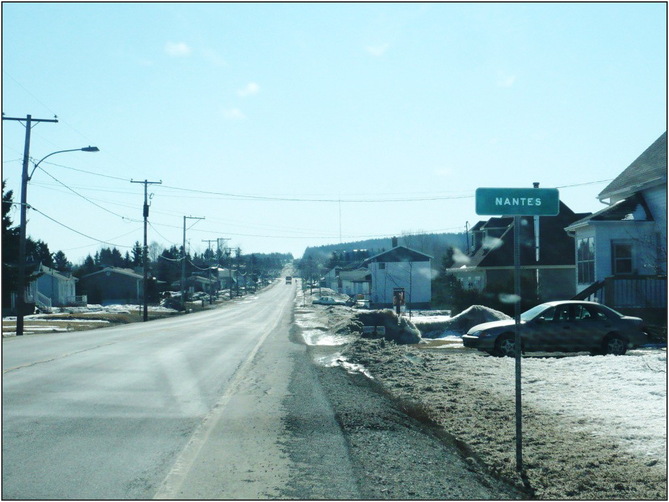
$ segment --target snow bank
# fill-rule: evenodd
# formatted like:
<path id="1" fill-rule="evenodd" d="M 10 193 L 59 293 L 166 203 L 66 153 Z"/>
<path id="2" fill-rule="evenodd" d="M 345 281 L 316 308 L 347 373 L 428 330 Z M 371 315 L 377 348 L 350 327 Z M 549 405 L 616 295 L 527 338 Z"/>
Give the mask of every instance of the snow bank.
<path id="1" fill-rule="evenodd" d="M 494 321 L 512 319 L 509 316 L 499 311 L 480 305 L 474 305 L 457 315 L 443 321 L 439 322 L 430 323 L 417 320 L 416 323 L 420 329 L 424 338 L 441 338 L 456 335 L 460 336 L 464 334 L 472 327 L 478 324 Z"/>
<path id="2" fill-rule="evenodd" d="M 360 312 L 354 315 L 350 327 L 351 331 L 357 331 L 362 333 L 362 326 L 380 326 L 385 328 L 385 335 L 362 335 L 370 338 L 381 337 L 399 344 L 412 344 L 419 343 L 421 339 L 420 330 L 410 321 L 406 317 L 398 316 L 393 310 L 387 309 L 374 311 Z"/>

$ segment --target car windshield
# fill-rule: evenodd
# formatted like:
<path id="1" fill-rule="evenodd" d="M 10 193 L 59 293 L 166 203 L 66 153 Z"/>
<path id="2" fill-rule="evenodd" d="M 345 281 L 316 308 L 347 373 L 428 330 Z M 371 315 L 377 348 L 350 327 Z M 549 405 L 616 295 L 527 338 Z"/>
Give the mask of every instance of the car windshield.
<path id="1" fill-rule="evenodd" d="M 520 317 L 523 322 L 531 321 L 542 313 L 551 306 L 547 304 L 540 304 L 522 313 Z"/>

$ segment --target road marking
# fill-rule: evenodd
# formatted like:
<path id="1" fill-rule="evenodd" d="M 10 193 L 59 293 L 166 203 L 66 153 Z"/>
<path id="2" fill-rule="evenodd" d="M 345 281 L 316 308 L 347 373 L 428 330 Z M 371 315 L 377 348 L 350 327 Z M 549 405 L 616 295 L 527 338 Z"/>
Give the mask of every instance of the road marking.
<path id="1" fill-rule="evenodd" d="M 225 392 L 196 429 L 182 451 L 178 456 L 171 470 L 161 484 L 153 499 L 174 499 L 179 498 L 178 493 L 182 486 L 201 450 L 220 421 L 229 401 L 235 394 L 244 380 L 248 378 L 252 362 L 260 348 L 270 334 L 274 332 L 283 318 L 286 308 L 293 303 L 287 300 L 283 306 L 274 323 L 265 332 L 234 375 Z"/>

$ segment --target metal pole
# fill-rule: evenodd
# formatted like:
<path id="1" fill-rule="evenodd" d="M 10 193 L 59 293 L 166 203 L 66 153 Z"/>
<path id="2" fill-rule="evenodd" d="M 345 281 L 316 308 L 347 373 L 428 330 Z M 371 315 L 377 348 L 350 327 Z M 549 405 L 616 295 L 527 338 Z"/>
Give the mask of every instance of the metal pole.
<path id="1" fill-rule="evenodd" d="M 521 391 L 521 347 L 520 324 L 521 297 L 520 276 L 520 224 L 521 220 L 520 216 L 514 216 L 514 282 L 515 304 L 515 389 L 516 407 L 515 411 L 516 415 L 516 468 L 518 472 L 522 472 L 523 468 L 522 449 L 522 414 Z"/>

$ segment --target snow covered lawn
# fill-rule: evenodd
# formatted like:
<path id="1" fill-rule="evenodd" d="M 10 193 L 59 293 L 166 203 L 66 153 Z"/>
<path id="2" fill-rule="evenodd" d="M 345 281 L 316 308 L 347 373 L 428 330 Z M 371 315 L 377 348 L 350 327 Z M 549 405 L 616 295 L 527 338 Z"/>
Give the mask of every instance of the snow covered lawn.
<path id="1" fill-rule="evenodd" d="M 142 320 L 141 313 L 144 308 L 140 305 L 111 305 L 105 306 L 94 304 L 90 304 L 85 307 L 70 307 L 54 308 L 54 312 L 30 315 L 24 317 L 24 334 L 41 334 L 88 330 L 103 327 L 121 322 L 132 322 Z M 2 337 L 16 336 L 16 316 L 9 316 L 2 319 Z M 149 318 L 161 317 L 176 314 L 176 310 L 158 306 L 148 306 Z"/>
<path id="2" fill-rule="evenodd" d="M 667 495 L 667 402 L 667 365 L 666 348 L 642 348 L 629 351 L 625 356 L 591 356 L 587 354 L 533 354 L 522 358 L 523 447 L 524 466 L 533 499 L 554 499 L 665 500 Z M 485 463 L 493 473 L 522 484 L 515 470 L 515 362 L 513 358 L 499 358 L 462 346 L 461 332 L 452 331 L 456 324 L 444 315 L 413 313 L 412 322 L 438 336 L 415 345 L 399 345 L 379 339 L 365 339 L 356 334 L 345 335 L 340 328 L 352 313 L 344 308 L 329 309 L 297 308 L 296 323 L 304 330 L 306 344 L 322 346 L 316 361 L 325 366 L 340 366 L 350 372 L 361 372 L 381 385 L 386 392 L 423 416 L 427 416 L 460 441 Z"/>

